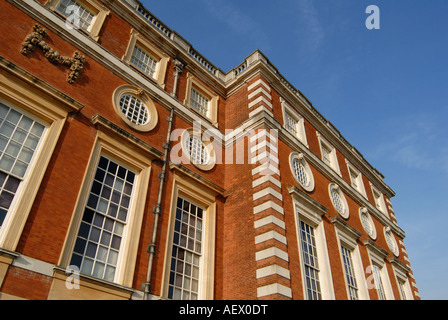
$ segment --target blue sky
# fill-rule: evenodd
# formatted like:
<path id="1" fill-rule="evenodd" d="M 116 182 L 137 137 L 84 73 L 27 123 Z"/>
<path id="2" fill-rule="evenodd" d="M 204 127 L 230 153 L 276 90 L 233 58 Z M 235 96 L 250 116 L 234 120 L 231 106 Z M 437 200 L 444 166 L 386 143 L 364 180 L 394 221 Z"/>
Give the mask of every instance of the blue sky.
<path id="1" fill-rule="evenodd" d="M 257 0 L 172 0 L 156 1 L 142 0 L 145 7 L 182 36 L 215 65 L 226 72 L 240 64 L 253 51 L 260 49 L 289 81 L 306 96 L 319 111 L 338 128 L 347 140 L 357 148 L 372 165 L 385 175 L 387 184 L 397 193 L 392 202 L 400 227 L 406 232 L 405 244 L 422 299 L 448 299 L 447 211 L 448 199 L 448 55 L 448 29 L 446 25 L 448 1 L 444 0 L 368 0 Z M 368 30 L 364 24 L 368 16 L 365 12 L 368 5 L 377 5 L 380 10 L 380 30 Z"/>

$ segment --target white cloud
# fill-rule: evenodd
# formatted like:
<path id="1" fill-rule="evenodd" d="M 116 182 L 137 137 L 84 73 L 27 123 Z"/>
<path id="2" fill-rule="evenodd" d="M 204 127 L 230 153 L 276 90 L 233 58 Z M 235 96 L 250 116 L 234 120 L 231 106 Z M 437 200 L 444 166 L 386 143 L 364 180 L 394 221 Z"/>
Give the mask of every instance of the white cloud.
<path id="1" fill-rule="evenodd" d="M 376 158 L 387 158 L 400 164 L 408 168 L 428 170 L 443 172 L 448 174 L 448 143 L 446 140 L 448 133 L 444 120 L 446 116 L 443 109 L 439 109 L 440 112 L 427 113 L 427 112 L 412 113 L 389 119 L 382 129 L 385 142 L 379 145 L 374 152 Z"/>
<path id="2" fill-rule="evenodd" d="M 258 22 L 253 19 L 240 8 L 227 1 L 221 0 L 201 0 L 211 14 L 217 19 L 227 26 L 234 33 L 251 39 L 251 41 L 256 40 L 257 44 L 263 44 L 268 48 L 268 38 L 262 26 Z"/>
<path id="3" fill-rule="evenodd" d="M 312 0 L 300 0 L 297 5 L 298 5 L 299 17 L 302 24 L 305 29 L 304 30 L 306 34 L 306 40 L 309 47 L 307 48 L 311 51 L 314 51 L 318 49 L 322 42 L 325 37 L 325 33 L 322 25 L 320 21 L 318 16 L 318 12 Z"/>

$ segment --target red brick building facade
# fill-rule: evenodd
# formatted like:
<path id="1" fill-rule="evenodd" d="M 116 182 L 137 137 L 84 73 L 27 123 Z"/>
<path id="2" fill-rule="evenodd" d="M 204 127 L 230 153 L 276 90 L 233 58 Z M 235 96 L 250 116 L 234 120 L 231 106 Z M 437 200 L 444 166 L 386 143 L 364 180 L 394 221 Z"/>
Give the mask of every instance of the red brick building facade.
<path id="1" fill-rule="evenodd" d="M 395 195 L 382 176 L 363 157 L 259 51 L 255 51 L 240 65 L 226 73 L 204 58 L 185 39 L 165 25 L 136 0 L 7 0 L 1 2 L 0 119 L 0 299 L 295 299 L 420 299 L 403 241 L 405 233 L 398 225 L 390 199 Z"/>

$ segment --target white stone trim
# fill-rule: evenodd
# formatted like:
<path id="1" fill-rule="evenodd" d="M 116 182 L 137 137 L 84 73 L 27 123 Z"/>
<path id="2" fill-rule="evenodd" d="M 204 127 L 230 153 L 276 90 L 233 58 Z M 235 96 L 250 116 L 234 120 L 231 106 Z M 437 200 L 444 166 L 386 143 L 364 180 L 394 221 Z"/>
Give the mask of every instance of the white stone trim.
<path id="1" fill-rule="evenodd" d="M 271 93 L 266 92 L 263 87 L 260 87 L 248 95 L 248 98 L 251 99 L 256 96 L 256 95 L 261 93 L 265 95 L 269 100 L 272 100 L 272 98 L 270 94 Z"/>
<path id="2" fill-rule="evenodd" d="M 281 193 L 278 192 L 270 187 L 268 187 L 253 194 L 253 200 L 256 200 L 263 197 L 267 195 L 271 195 L 275 197 L 281 201 L 283 201 L 283 197 L 282 197 Z"/>
<path id="3" fill-rule="evenodd" d="M 279 258 L 288 262 L 289 262 L 289 258 L 288 253 L 275 247 L 271 247 L 257 252 L 255 253 L 256 261 L 262 260 L 267 258 L 275 256 Z"/>
<path id="4" fill-rule="evenodd" d="M 248 104 L 248 107 L 251 108 L 257 104 L 261 102 L 267 107 L 271 108 L 270 109 L 274 108 L 272 107 L 272 103 L 265 98 L 264 96 L 261 96 L 259 97 Z"/>
<path id="5" fill-rule="evenodd" d="M 268 140 L 264 140 L 262 141 L 256 145 L 252 147 L 251 146 L 250 152 L 253 153 L 258 150 L 264 147 L 269 147 L 272 153 L 273 152 L 278 153 L 278 151 L 277 147 L 273 145 L 274 144 L 267 141 Z"/>
<path id="6" fill-rule="evenodd" d="M 260 79 L 258 80 L 248 87 L 248 91 L 250 91 L 260 85 L 264 86 L 270 93 L 271 91 L 271 89 L 269 85 L 265 83 L 262 79 Z"/>
<path id="7" fill-rule="evenodd" d="M 268 159 L 278 164 L 279 164 L 279 161 L 277 155 L 266 151 L 263 151 L 263 152 L 255 156 L 250 159 L 250 164 L 254 164 L 259 161 L 264 159 Z"/>
<path id="8" fill-rule="evenodd" d="M 268 209 L 272 209 L 282 214 L 283 216 L 284 212 L 283 207 L 277 204 L 272 201 L 268 201 L 264 203 L 253 208 L 254 214 L 256 214 Z"/>
<path id="9" fill-rule="evenodd" d="M 272 215 L 270 215 L 261 219 L 254 221 L 254 228 L 257 229 L 264 226 L 272 223 L 283 229 L 285 229 L 285 222 L 276 217 Z"/>
<path id="10" fill-rule="evenodd" d="M 280 294 L 290 298 L 292 298 L 292 290 L 289 288 L 280 284 L 276 283 L 274 284 L 273 284 L 257 288 L 257 297 L 261 297 L 270 295 L 275 294 Z"/>
<path id="11" fill-rule="evenodd" d="M 12 265 L 29 271 L 41 274 L 46 276 L 53 277 L 53 269 L 54 265 L 40 260 L 23 255 L 20 255 L 20 256 L 13 260 Z"/>
<path id="12" fill-rule="evenodd" d="M 279 169 L 275 166 L 271 164 L 268 162 L 265 163 L 260 165 L 252 170 L 252 175 L 256 175 L 256 174 L 261 172 L 265 170 L 269 170 L 274 174 L 280 175 L 280 173 Z"/>
<path id="13" fill-rule="evenodd" d="M 259 107 L 253 111 L 249 113 L 249 118 L 251 118 L 257 114 L 263 111 L 265 112 L 272 117 L 274 117 L 272 112 L 266 108 L 266 107 L 262 105 L 262 106 Z"/>
<path id="14" fill-rule="evenodd" d="M 287 244 L 287 240 L 285 236 L 282 235 L 275 231 L 272 230 L 262 234 L 255 237 L 255 244 L 257 244 L 273 239 L 277 240 L 282 243 L 286 245 Z"/>
<path id="15" fill-rule="evenodd" d="M 257 279 L 277 274 L 287 279 L 290 279 L 290 272 L 289 270 L 278 265 L 274 264 L 274 265 L 267 266 L 256 270 L 256 275 Z"/>
<path id="16" fill-rule="evenodd" d="M 269 182 L 275 185 L 280 188 L 281 188 L 281 182 L 277 179 L 269 175 L 270 176 L 264 176 L 257 179 L 252 182 L 252 186 L 253 188 L 266 182 Z"/>
<path id="17" fill-rule="evenodd" d="M 275 143 L 276 141 L 277 143 L 277 137 L 271 134 L 268 129 L 262 129 L 264 130 L 260 130 L 257 134 L 252 136 L 249 140 L 251 143 L 257 140 L 262 140 L 264 137 L 264 139 L 269 138 L 271 142 Z"/>

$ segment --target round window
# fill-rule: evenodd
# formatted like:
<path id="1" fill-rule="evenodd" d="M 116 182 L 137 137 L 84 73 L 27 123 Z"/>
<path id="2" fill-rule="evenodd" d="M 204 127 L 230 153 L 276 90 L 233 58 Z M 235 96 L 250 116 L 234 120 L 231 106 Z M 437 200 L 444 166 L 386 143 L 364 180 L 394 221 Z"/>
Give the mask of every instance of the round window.
<path id="1" fill-rule="evenodd" d="M 157 125 L 158 119 L 157 111 L 153 102 L 142 90 L 124 84 L 115 90 L 113 98 L 113 104 L 117 113 L 126 124 L 136 130 L 144 132 L 150 131 Z"/>
<path id="2" fill-rule="evenodd" d="M 311 192 L 314 188 L 314 179 L 310 168 L 304 157 L 302 153 L 293 152 L 295 153 L 291 153 L 290 160 L 290 164 L 292 173 L 296 180 L 306 191 Z"/>
<path id="3" fill-rule="evenodd" d="M 148 123 L 149 119 L 149 114 L 148 110 L 143 101 L 139 98 L 132 94 L 123 94 L 120 99 L 119 105 L 121 110 L 127 119 L 133 123 L 137 125 L 144 125 Z"/>
<path id="4" fill-rule="evenodd" d="M 199 137 L 192 135 L 191 135 L 187 138 L 186 143 L 186 147 L 188 155 L 189 154 L 193 164 L 204 165 L 205 165 L 209 162 L 210 156 L 205 144 L 202 141 Z"/>
<path id="5" fill-rule="evenodd" d="M 181 137 L 183 153 L 188 158 L 183 161 L 188 161 L 203 171 L 207 171 L 212 169 L 216 163 L 214 150 L 213 145 L 201 132 L 195 134 L 192 129 L 186 129 Z"/>
<path id="6" fill-rule="evenodd" d="M 333 183 L 332 182 L 329 186 L 329 194 L 333 205 L 336 210 L 343 218 L 347 219 L 349 216 L 349 211 L 347 202 L 345 197 L 342 191 L 339 186 Z"/>
<path id="7" fill-rule="evenodd" d="M 393 254 L 398 257 L 399 255 L 399 250 L 395 237 L 394 237 L 390 228 L 391 227 L 386 226 L 384 229 L 384 233 L 387 245 Z"/>
<path id="8" fill-rule="evenodd" d="M 359 209 L 360 218 L 362 225 L 365 231 L 368 235 L 368 236 L 374 240 L 376 239 L 376 230 L 372 219 L 367 209 L 363 207 Z"/>

